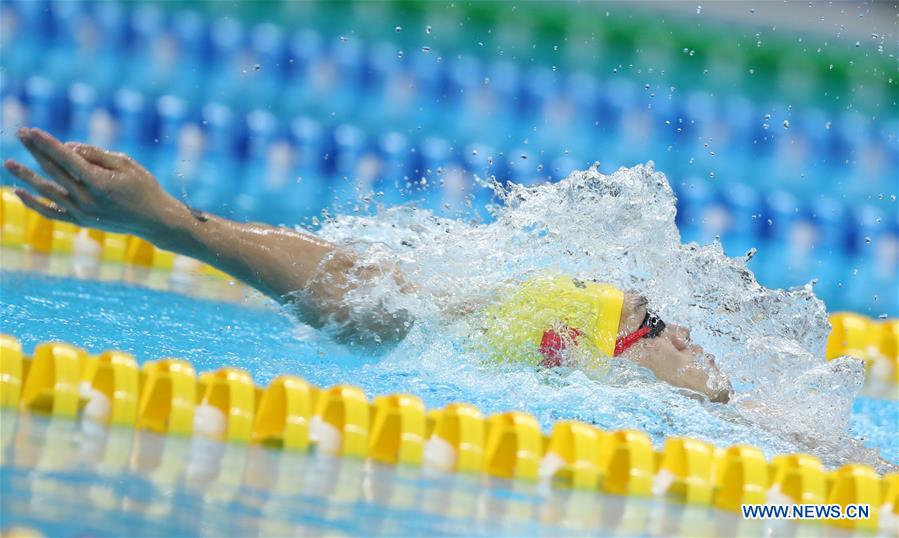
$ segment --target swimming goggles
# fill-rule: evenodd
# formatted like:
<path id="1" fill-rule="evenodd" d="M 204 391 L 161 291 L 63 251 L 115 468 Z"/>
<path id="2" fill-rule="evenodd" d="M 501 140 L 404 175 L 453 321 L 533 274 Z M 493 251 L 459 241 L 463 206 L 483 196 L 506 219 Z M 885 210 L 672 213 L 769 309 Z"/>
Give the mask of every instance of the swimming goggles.
<path id="1" fill-rule="evenodd" d="M 623 337 L 616 340 L 614 352 L 614 357 L 621 354 L 641 339 L 646 338 L 655 338 L 661 335 L 666 326 L 659 316 L 653 312 L 647 310 L 644 318 L 637 330 Z"/>
<path id="2" fill-rule="evenodd" d="M 552 328 L 544 332 L 539 349 L 544 358 L 538 365 L 545 367 L 556 367 L 564 365 L 562 352 L 567 348 L 569 341 L 575 341 L 582 334 L 580 330 L 564 326 L 559 330 Z M 614 356 L 618 356 L 643 338 L 656 338 L 665 330 L 666 325 L 657 314 L 647 310 L 646 315 L 637 330 L 621 338 L 617 339 L 614 351 Z M 567 335 L 563 336 L 560 330 Z"/>

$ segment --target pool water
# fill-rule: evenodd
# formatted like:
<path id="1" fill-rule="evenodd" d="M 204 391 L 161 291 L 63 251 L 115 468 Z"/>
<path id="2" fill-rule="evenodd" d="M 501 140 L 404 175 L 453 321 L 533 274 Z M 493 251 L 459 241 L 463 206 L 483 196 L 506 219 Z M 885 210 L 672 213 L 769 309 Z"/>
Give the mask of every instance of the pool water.
<path id="1" fill-rule="evenodd" d="M 486 361 L 474 363 L 448 356 L 445 362 L 423 362 L 402 345 L 381 357 L 336 345 L 320 333 L 303 326 L 288 313 L 251 292 L 235 302 L 192 297 L 172 291 L 154 290 L 136 282 L 110 282 L 5 269 L 0 273 L 2 332 L 15 335 L 29 354 L 39 342 L 58 340 L 71 342 L 93 353 L 116 348 L 133 354 L 139 362 L 167 357 L 190 359 L 199 372 L 227 365 L 247 369 L 261 387 L 279 374 L 294 373 L 321 387 L 345 382 L 361 386 L 369 396 L 400 392 L 421 396 L 427 408 L 438 408 L 455 401 L 472 402 L 486 414 L 517 409 L 535 414 L 546 432 L 557 419 L 578 419 L 606 429 L 633 428 L 647 431 L 658 448 L 670 434 L 700 438 L 722 447 L 741 442 L 760 446 L 767 456 L 810 449 L 798 441 L 751 422 L 726 405 L 699 402 L 670 387 L 628 372 L 610 383 L 597 382 L 576 371 L 546 375 L 524 366 L 507 367 Z M 855 458 L 884 469 L 899 462 L 899 404 L 895 401 L 858 397 L 854 403 L 848 428 L 856 448 L 823 453 L 826 465 L 835 466 Z M 4 266 L 10 266 L 14 256 L 6 250 Z M 832 450 L 827 444 L 818 449 Z"/>
<path id="2" fill-rule="evenodd" d="M 798 526 L 791 521 L 770 522 L 738 519 L 737 515 L 703 507 L 669 504 L 660 499 L 650 500 L 563 489 L 464 475 L 447 475 L 399 466 L 395 467 L 348 458 L 286 452 L 234 443 L 225 445 L 199 438 L 191 439 L 116 428 L 106 429 L 85 421 L 55 420 L 3 411 L 0 456 L 0 510 L 4 515 L 3 526 L 26 526 L 52 536 L 376 536 L 471 535 L 512 536 L 657 535 L 795 535 Z M 827 535 L 846 536 L 842 530 L 827 527 Z M 812 524 L 803 524 L 806 531 L 824 532 Z"/>

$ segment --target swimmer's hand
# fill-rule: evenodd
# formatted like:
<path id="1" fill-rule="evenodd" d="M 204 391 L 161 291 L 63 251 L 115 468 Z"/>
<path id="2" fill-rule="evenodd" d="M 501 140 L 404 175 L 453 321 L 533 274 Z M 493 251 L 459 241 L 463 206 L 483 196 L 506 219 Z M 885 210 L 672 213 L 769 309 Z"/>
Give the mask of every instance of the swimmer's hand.
<path id="1" fill-rule="evenodd" d="M 152 241 L 166 232 L 165 224 L 183 210 L 180 203 L 162 189 L 154 177 L 145 169 L 125 154 L 106 151 L 91 145 L 72 143 L 63 144 L 51 135 L 39 129 L 22 127 L 17 133 L 20 140 L 39 164 L 46 177 L 40 175 L 26 166 L 13 160 L 7 160 L 4 164 L 7 170 L 32 188 L 47 200 L 41 200 L 21 188 L 14 191 L 24 204 L 45 217 L 112 232 L 135 234 Z"/>
<path id="2" fill-rule="evenodd" d="M 23 127 L 17 134 L 48 177 L 44 177 L 22 164 L 9 159 L 5 163 L 6 169 L 48 200 L 41 200 L 21 188 L 15 191 L 24 204 L 45 217 L 103 230 L 137 235 L 164 249 L 195 258 L 235 277 L 282 303 L 296 305 L 299 318 L 316 328 L 335 324 L 340 330 L 333 333 L 338 341 L 376 345 L 402 340 L 412 323 L 406 312 L 388 312 L 378 304 L 351 308 L 347 303 L 347 294 L 380 278 L 393 278 L 403 292 L 412 292 L 411 288 L 392 263 L 362 264 L 354 253 L 307 233 L 292 229 L 253 223 L 239 223 L 190 208 L 165 192 L 150 172 L 126 155 L 79 143 L 62 143 L 44 131 Z"/>

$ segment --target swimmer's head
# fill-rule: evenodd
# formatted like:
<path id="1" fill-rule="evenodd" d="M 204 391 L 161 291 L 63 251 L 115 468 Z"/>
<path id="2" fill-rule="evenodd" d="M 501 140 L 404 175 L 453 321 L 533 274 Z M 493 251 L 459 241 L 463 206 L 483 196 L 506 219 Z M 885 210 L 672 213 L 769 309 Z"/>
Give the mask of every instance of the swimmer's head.
<path id="1" fill-rule="evenodd" d="M 636 293 L 626 293 L 612 285 L 581 281 L 564 276 L 551 275 L 532 278 L 522 284 L 494 307 L 486 310 L 485 335 L 489 355 L 500 361 L 526 362 L 547 367 L 574 365 L 602 373 L 608 366 L 610 356 L 622 356 L 649 369 L 661 380 L 705 394 L 714 402 L 727 402 L 732 392 L 728 379 L 716 367 L 713 356 L 691 342 L 689 329 L 664 322 L 650 309 L 646 298 Z"/>
<path id="2" fill-rule="evenodd" d="M 610 357 L 620 355 L 635 346 L 641 341 L 674 335 L 678 348 L 682 348 L 683 331 L 666 331 L 666 324 L 647 307 L 647 299 L 637 294 L 624 292 L 613 285 L 588 281 L 555 274 L 535 277 L 523 283 L 495 307 L 487 311 L 487 340 L 491 347 L 490 354 L 499 360 L 532 362 L 546 366 L 559 366 L 571 361 L 573 355 L 590 358 L 600 364 Z"/>
<path id="3" fill-rule="evenodd" d="M 494 307 L 486 311 L 486 340 L 489 346 L 488 353 L 498 360 L 560 366 L 564 355 L 576 350 L 577 355 L 589 357 L 600 363 L 614 355 L 625 301 L 625 293 L 613 285 L 582 281 L 561 275 L 543 275 L 530 279 L 522 284 Z"/>

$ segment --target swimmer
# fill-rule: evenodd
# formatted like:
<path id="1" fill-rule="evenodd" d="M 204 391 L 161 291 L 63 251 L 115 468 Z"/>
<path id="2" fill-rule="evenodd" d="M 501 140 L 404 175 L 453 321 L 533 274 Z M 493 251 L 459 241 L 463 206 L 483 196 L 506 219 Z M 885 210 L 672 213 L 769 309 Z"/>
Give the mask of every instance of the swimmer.
<path id="1" fill-rule="evenodd" d="M 413 294 L 414 288 L 393 263 L 363 264 L 355 253 L 301 231 L 255 223 L 239 223 L 189 207 L 166 192 L 150 172 L 125 154 L 110 152 L 88 144 L 69 142 L 64 144 L 38 128 L 21 128 L 17 135 L 45 173 L 45 177 L 16 161 L 5 160 L 6 169 L 45 198 L 40 199 L 20 188 L 14 191 L 24 204 L 45 217 L 105 231 L 137 235 L 160 248 L 200 260 L 235 277 L 281 303 L 295 306 L 300 320 L 318 329 L 337 322 L 341 332 L 334 335 L 339 342 L 387 345 L 403 339 L 412 323 L 411 314 L 373 310 L 366 313 L 352 312 L 344 299 L 353 290 L 377 278 L 393 277 L 401 291 Z M 714 363 L 714 359 L 691 341 L 689 329 L 661 321 L 650 309 L 646 299 L 637 293 L 620 293 L 611 317 L 604 322 L 615 329 L 607 347 L 613 353 L 651 370 L 659 380 L 704 395 L 714 402 L 727 402 L 733 393 L 730 384 Z M 563 335 L 549 330 L 542 335 L 543 367 L 562 364 L 556 339 L 577 338 L 580 332 L 566 328 Z"/>

